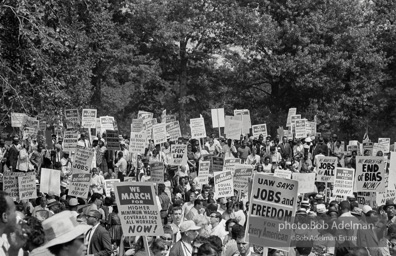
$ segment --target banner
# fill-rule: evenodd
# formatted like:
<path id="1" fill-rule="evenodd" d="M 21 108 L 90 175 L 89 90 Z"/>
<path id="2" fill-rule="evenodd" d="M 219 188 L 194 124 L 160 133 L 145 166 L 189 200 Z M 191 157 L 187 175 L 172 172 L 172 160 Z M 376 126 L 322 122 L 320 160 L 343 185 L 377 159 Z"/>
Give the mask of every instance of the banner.
<path id="1" fill-rule="evenodd" d="M 165 123 L 161 123 L 152 126 L 152 130 L 154 143 L 155 145 L 167 142 L 167 136 L 166 125 Z"/>
<path id="2" fill-rule="evenodd" d="M 359 192 L 371 191 L 376 192 L 385 192 L 386 186 L 384 176 L 385 178 L 385 163 L 383 157 L 365 156 L 356 156 L 356 190 Z"/>
<path id="3" fill-rule="evenodd" d="M 206 137 L 206 132 L 204 120 L 203 118 L 197 118 L 193 119 L 190 119 L 190 125 L 191 133 L 191 137 L 197 139 Z"/>
<path id="4" fill-rule="evenodd" d="M 338 162 L 337 157 L 329 157 L 323 156 L 325 157 L 318 157 L 318 162 L 316 167 L 317 171 L 317 176 L 316 178 L 318 182 L 330 182 L 334 183 L 335 171 Z"/>
<path id="5" fill-rule="evenodd" d="M 210 163 L 210 161 L 200 161 L 199 163 L 199 167 L 198 176 L 201 177 L 209 177 Z"/>
<path id="6" fill-rule="evenodd" d="M 127 182 L 114 184 L 116 201 L 117 202 L 122 229 L 124 236 L 158 236 L 164 234 L 159 208 L 157 204 L 156 196 L 153 183 Z"/>
<path id="7" fill-rule="evenodd" d="M 376 206 L 379 207 L 385 205 L 386 201 L 388 200 L 392 200 L 393 203 L 395 203 L 396 197 L 396 191 L 394 190 L 386 190 L 386 192 L 377 192 L 375 193 L 376 197 Z"/>
<path id="8" fill-rule="evenodd" d="M 224 113 L 224 108 L 221 108 L 217 109 L 211 109 L 212 125 L 213 128 L 223 127 L 225 126 Z"/>
<path id="9" fill-rule="evenodd" d="M 48 194 L 60 196 L 60 173 L 62 173 L 58 170 L 42 168 L 41 170 L 40 191 L 42 193 L 46 193 Z"/>
<path id="10" fill-rule="evenodd" d="M 84 128 L 96 128 L 97 112 L 97 110 L 95 109 L 83 109 L 82 112 L 82 121 L 81 126 Z"/>
<path id="11" fill-rule="evenodd" d="M 242 118 L 242 132 L 240 132 L 244 134 L 248 134 L 250 133 L 251 125 L 250 111 L 246 109 L 242 109 L 244 110 L 234 110 L 234 116 L 241 116 Z"/>
<path id="12" fill-rule="evenodd" d="M 228 121 L 227 134 L 227 138 L 235 140 L 239 140 L 242 133 L 243 127 L 243 122 L 240 120 L 236 120 L 232 119 Z"/>
<path id="13" fill-rule="evenodd" d="M 214 175 L 214 195 L 215 199 L 225 197 L 229 197 L 234 196 L 233 177 L 231 171 L 226 171 L 228 172 L 224 172 L 216 173 Z"/>
<path id="14" fill-rule="evenodd" d="M 287 119 L 286 126 L 289 127 L 291 126 L 291 116 L 296 115 L 297 111 L 297 109 L 295 108 L 289 108 L 288 115 L 287 114 Z"/>
<path id="15" fill-rule="evenodd" d="M 109 150 L 116 150 L 114 151 L 120 150 L 120 141 L 118 131 L 108 130 L 106 130 L 106 134 L 105 138 L 106 144 L 106 148 Z"/>
<path id="16" fill-rule="evenodd" d="M 71 156 L 71 152 L 76 152 L 77 146 L 77 144 L 79 136 L 78 132 L 72 131 L 66 131 L 64 132 L 63 145 L 63 151 L 67 151 Z"/>
<path id="17" fill-rule="evenodd" d="M 248 165 L 236 164 L 238 165 L 235 165 L 233 182 L 235 190 L 247 192 L 249 180 L 252 176 L 254 168 L 254 166 Z"/>
<path id="18" fill-rule="evenodd" d="M 105 190 L 106 196 L 110 196 L 112 191 L 113 193 L 115 190 L 113 185 L 115 185 L 113 184 L 121 181 L 118 179 L 108 179 L 110 180 L 105 180 Z"/>
<path id="19" fill-rule="evenodd" d="M 32 199 L 36 199 L 37 197 L 36 178 L 37 177 L 33 174 L 34 175 L 20 176 L 18 178 L 18 186 L 19 196 L 19 200 Z"/>
<path id="20" fill-rule="evenodd" d="M 292 172 L 288 170 L 284 170 L 276 168 L 274 172 L 274 176 L 277 177 L 287 179 L 291 179 L 292 173 Z"/>
<path id="21" fill-rule="evenodd" d="M 194 180 L 196 188 L 197 189 L 203 190 L 202 189 L 204 184 L 205 185 L 209 183 L 208 178 L 207 176 L 199 176 L 194 179 Z"/>
<path id="22" fill-rule="evenodd" d="M 164 181 L 164 166 L 163 162 L 153 162 L 155 163 L 150 163 L 150 182 L 159 183 L 163 183 Z"/>
<path id="23" fill-rule="evenodd" d="M 308 193 L 315 192 L 316 187 L 315 184 L 315 173 L 292 173 L 292 179 L 298 181 L 298 193 L 304 194 L 302 193 Z"/>
<path id="24" fill-rule="evenodd" d="M 267 135 L 267 129 L 266 124 L 261 124 L 257 125 L 253 125 L 252 128 L 253 137 L 258 137 L 261 133 L 266 139 Z"/>
<path id="25" fill-rule="evenodd" d="M 354 169 L 340 168 L 336 168 L 333 193 L 335 195 L 344 196 L 348 196 L 353 195 L 354 183 L 355 179 L 354 178 Z"/>
<path id="26" fill-rule="evenodd" d="M 141 119 L 152 119 L 154 114 L 150 112 L 143 111 L 139 111 L 138 114 L 138 118 Z"/>
<path id="27" fill-rule="evenodd" d="M 390 152 L 390 138 L 379 138 L 378 141 L 378 143 L 383 150 L 383 153 L 386 154 Z"/>
<path id="28" fill-rule="evenodd" d="M 65 110 L 65 116 L 66 126 L 68 129 L 71 128 L 75 128 L 79 127 L 80 123 L 80 120 L 79 113 L 78 109 L 69 109 Z"/>
<path id="29" fill-rule="evenodd" d="M 292 226 L 294 219 L 293 217 L 296 211 L 297 205 L 298 182 L 294 180 L 286 180 L 267 174 L 256 173 L 253 177 L 252 189 L 249 202 L 250 202 L 246 226 L 247 230 L 245 237 L 249 241 L 251 246 L 254 245 L 275 248 L 287 251 L 291 244 L 291 240 L 293 232 L 293 228 L 287 228 L 284 224 Z"/>
<path id="30" fill-rule="evenodd" d="M 146 141 L 146 133 L 147 132 L 143 131 L 139 133 L 131 132 L 129 144 L 129 151 L 130 153 L 139 154 L 144 154 L 145 152 L 145 148 L 147 144 Z"/>
<path id="31" fill-rule="evenodd" d="M 135 133 L 139 133 L 143 131 L 144 129 L 143 119 L 133 119 L 131 126 L 131 132 Z"/>
<path id="32" fill-rule="evenodd" d="M 11 126 L 14 127 L 21 128 L 25 118 L 27 115 L 23 113 L 11 113 Z"/>
<path id="33" fill-rule="evenodd" d="M 177 141 L 180 136 L 181 138 L 181 131 L 180 126 L 178 121 L 174 121 L 176 122 L 172 122 L 166 123 L 166 131 L 168 136 L 169 134 L 170 140 L 171 141 Z"/>
<path id="34" fill-rule="evenodd" d="M 4 172 L 3 175 L 3 191 L 5 192 L 15 201 L 19 199 L 18 185 L 18 177 L 22 177 L 26 175 L 26 173 L 22 172 L 12 172 L 8 171 L 10 172 Z"/>
<path id="35" fill-rule="evenodd" d="M 74 160 L 72 166 L 72 173 L 78 172 L 82 172 L 89 173 L 91 169 L 93 157 L 94 154 L 93 149 L 89 148 L 84 148 L 78 147 L 75 152 Z"/>
<path id="36" fill-rule="evenodd" d="M 307 122 L 303 119 L 298 119 L 296 120 L 295 121 L 295 138 L 299 139 L 300 138 L 305 138 L 307 137 L 306 126 L 305 122 Z"/>
<path id="37" fill-rule="evenodd" d="M 177 166 L 186 165 L 187 163 L 187 145 L 181 144 L 172 144 L 171 147 L 171 159 L 170 159 L 168 164 L 171 165 Z"/>
<path id="38" fill-rule="evenodd" d="M 79 197 L 87 200 L 91 182 L 91 174 L 89 173 L 84 172 L 80 171 L 75 171 L 77 172 L 73 172 L 70 183 L 68 195 L 71 196 Z"/>

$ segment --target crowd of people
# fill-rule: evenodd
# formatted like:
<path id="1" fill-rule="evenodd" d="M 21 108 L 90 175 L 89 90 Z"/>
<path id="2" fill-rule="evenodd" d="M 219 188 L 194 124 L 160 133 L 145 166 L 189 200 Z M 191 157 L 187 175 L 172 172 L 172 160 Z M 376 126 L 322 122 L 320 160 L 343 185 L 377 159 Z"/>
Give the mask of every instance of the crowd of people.
<path id="1" fill-rule="evenodd" d="M 200 161 L 208 156 L 241 159 L 241 163 L 254 166 L 254 172 L 273 173 L 278 169 L 302 173 L 316 172 L 317 158 L 321 156 L 336 156 L 339 165 L 355 169 L 357 151 L 347 152 L 335 134 L 330 139 L 314 136 L 299 140 L 290 140 L 286 137 L 281 138 L 242 136 L 240 140 L 217 138 L 214 134 L 203 140 L 180 138 L 174 142 L 169 141 L 157 146 L 150 140 L 144 153 L 135 155 L 128 151 L 129 140 L 127 136 L 120 136 L 120 150 L 107 150 L 105 139 L 94 137 L 91 142 L 85 134 L 81 134 L 78 147 L 93 148 L 94 154 L 91 171 L 92 175 L 88 199 L 71 197 L 68 191 L 74 154 L 63 150 L 62 139 L 54 135 L 52 139 L 52 147 L 33 140 L 20 140 L 16 136 L 9 147 L 0 139 L 1 172 L 28 172 L 35 173 L 39 182 L 42 168 L 59 170 L 61 178 L 61 195 L 38 193 L 38 198 L 30 200 L 18 200 L 0 191 L 0 255 L 133 255 L 137 256 L 150 255 L 190 256 L 195 255 L 238 256 L 269 255 L 274 256 L 289 255 L 372 255 L 396 255 L 396 206 L 393 200 L 388 200 L 385 205 L 374 208 L 368 205 L 359 206 L 356 195 L 344 198 L 331 197 L 331 187 L 316 181 L 316 192 L 300 195 L 297 210 L 293 219 L 296 224 L 310 224 L 321 228 L 293 228 L 294 234 L 290 248 L 267 248 L 249 243 L 247 236 L 250 228 L 247 224 L 249 212 L 249 191 L 236 191 L 232 197 L 215 198 L 213 177 L 202 186 L 197 182 Z M 164 182 L 155 185 L 164 233 L 158 237 L 124 236 L 114 193 L 106 194 L 105 180 L 114 179 L 150 182 L 150 162 L 164 162 Z M 187 165 L 170 166 L 171 147 L 174 143 L 187 145 Z M 370 229 L 355 229 L 337 228 L 336 224 L 346 220 L 367 225 Z M 345 239 L 353 236 L 357 239 Z"/>

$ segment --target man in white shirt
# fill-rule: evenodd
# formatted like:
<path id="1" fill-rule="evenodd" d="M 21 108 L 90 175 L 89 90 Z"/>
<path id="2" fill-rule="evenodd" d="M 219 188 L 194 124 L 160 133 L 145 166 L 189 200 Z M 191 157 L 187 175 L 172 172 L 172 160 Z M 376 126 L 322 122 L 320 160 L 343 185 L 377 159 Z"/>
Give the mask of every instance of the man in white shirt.
<path id="1" fill-rule="evenodd" d="M 80 136 L 79 141 L 78 139 L 77 145 L 84 148 L 90 147 L 90 145 L 89 141 L 85 139 L 85 135 L 83 132 Z"/>
<path id="2" fill-rule="evenodd" d="M 190 210 L 193 208 L 195 199 L 196 199 L 196 197 L 195 193 L 191 192 L 193 193 L 190 193 L 190 201 L 183 204 L 182 209 L 184 219 L 185 218 Z"/>
<path id="3" fill-rule="evenodd" d="M 127 163 L 126 159 L 125 159 L 122 151 L 118 152 L 118 160 L 116 164 L 114 165 L 118 168 L 117 177 L 122 181 L 123 181 L 125 174 L 126 176 L 127 168 Z"/>
<path id="4" fill-rule="evenodd" d="M 210 214 L 210 223 L 212 227 L 210 235 L 218 236 L 223 242 L 225 240 L 223 239 L 227 236 L 227 232 L 225 230 L 225 226 L 221 224 L 222 219 L 222 215 L 218 212 L 214 212 Z"/>
<path id="5" fill-rule="evenodd" d="M 103 189 L 105 185 L 105 181 L 103 176 L 99 174 L 98 170 L 95 168 L 92 169 L 91 187 L 93 193 L 96 193 L 103 194 Z"/>

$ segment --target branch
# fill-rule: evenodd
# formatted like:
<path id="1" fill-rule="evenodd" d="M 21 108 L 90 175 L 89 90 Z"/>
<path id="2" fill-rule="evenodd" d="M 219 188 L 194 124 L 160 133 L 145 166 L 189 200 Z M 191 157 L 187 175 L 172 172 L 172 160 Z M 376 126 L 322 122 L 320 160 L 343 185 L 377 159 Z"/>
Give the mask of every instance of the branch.
<path id="1" fill-rule="evenodd" d="M 6 80 L 1 74 L 0 77 L 6 85 L 10 87 L 15 93 L 20 102 L 21 105 L 25 112 L 25 113 L 29 113 L 25 107 L 22 101 L 20 96 L 19 95 L 18 91 Z"/>

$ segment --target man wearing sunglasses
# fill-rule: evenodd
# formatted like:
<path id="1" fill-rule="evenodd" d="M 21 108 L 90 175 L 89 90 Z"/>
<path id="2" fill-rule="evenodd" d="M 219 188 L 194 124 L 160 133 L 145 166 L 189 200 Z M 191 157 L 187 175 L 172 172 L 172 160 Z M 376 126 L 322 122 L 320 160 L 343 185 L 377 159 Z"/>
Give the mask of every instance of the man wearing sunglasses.
<path id="1" fill-rule="evenodd" d="M 222 222 L 222 215 L 218 212 L 213 212 L 209 215 L 210 219 L 210 223 L 212 227 L 210 235 L 213 236 L 217 236 L 223 241 L 227 234 L 226 230 L 225 232 L 225 227 Z"/>
<path id="2" fill-rule="evenodd" d="M 110 234 L 105 228 L 100 225 L 100 220 L 102 217 L 100 212 L 96 210 L 90 210 L 86 216 L 88 225 L 92 226 L 92 229 L 88 231 L 85 237 L 85 243 L 87 246 L 87 251 L 89 256 L 94 255 L 106 255 L 110 256 L 112 252 L 112 248 Z"/>

